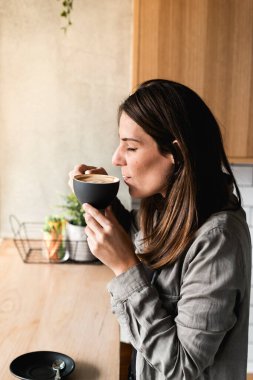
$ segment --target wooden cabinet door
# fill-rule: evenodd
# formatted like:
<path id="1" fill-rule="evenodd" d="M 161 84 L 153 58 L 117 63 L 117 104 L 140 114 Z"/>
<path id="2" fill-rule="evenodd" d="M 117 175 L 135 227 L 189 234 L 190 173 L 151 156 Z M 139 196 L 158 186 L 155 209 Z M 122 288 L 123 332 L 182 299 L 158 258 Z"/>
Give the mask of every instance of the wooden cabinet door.
<path id="1" fill-rule="evenodd" d="M 163 78 L 178 81 L 190 87 L 200 95 L 212 110 L 220 125 L 224 140 L 226 150 L 231 162 L 253 162 L 253 34 L 253 0 L 134 0 L 134 39 L 133 62 L 133 87 L 145 80 L 153 78 Z"/>

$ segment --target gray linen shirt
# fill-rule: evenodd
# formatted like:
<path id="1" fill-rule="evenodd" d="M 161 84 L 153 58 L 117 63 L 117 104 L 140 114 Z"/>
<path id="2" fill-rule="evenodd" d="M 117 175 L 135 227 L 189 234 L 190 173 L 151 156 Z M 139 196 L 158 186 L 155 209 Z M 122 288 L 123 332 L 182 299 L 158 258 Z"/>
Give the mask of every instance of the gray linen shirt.
<path id="1" fill-rule="evenodd" d="M 173 264 L 168 265 L 159 271 L 155 282 L 152 286 L 147 270 L 141 263 L 113 279 L 108 286 L 111 297 L 112 308 L 121 326 L 128 335 L 129 341 L 137 351 L 136 366 L 136 380 L 162 380 L 166 379 L 185 380 L 246 380 L 249 307 L 251 276 L 251 241 L 243 209 L 237 211 L 222 211 L 211 216 L 199 229 L 193 242 L 183 257 Z"/>

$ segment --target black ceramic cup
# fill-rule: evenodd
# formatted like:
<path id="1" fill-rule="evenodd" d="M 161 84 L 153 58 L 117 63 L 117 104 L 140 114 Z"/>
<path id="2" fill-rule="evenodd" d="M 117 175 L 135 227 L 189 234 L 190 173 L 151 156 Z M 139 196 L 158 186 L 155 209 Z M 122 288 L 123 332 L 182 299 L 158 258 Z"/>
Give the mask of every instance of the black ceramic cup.
<path id="1" fill-rule="evenodd" d="M 76 196 L 81 204 L 86 203 L 90 204 L 98 209 L 104 209 L 112 203 L 116 196 L 118 192 L 120 180 L 116 177 L 108 175 L 96 174 L 85 174 L 81 175 L 76 175 L 73 180 L 73 186 L 74 192 Z"/>

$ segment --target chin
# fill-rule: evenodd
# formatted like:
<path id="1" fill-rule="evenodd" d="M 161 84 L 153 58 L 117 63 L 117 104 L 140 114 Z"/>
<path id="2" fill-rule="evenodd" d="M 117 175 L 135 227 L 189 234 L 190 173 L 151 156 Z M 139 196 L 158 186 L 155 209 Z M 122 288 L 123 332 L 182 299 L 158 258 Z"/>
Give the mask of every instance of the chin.
<path id="1" fill-rule="evenodd" d="M 132 198 L 141 198 L 140 192 L 136 189 L 130 188 L 129 189 L 129 193 Z"/>
<path id="2" fill-rule="evenodd" d="M 133 189 L 129 188 L 129 193 L 132 198 L 137 199 L 143 199 L 148 197 L 152 195 L 153 194 L 145 194 L 141 191 L 136 190 L 138 189 Z"/>

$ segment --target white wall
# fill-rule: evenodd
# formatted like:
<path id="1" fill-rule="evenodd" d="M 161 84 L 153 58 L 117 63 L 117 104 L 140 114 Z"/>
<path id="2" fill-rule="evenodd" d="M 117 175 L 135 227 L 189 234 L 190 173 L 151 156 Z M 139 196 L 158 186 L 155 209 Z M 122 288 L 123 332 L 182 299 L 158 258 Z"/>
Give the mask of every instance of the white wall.
<path id="1" fill-rule="evenodd" d="M 68 193 L 67 180 L 69 170 L 77 163 L 83 162 L 105 167 L 110 173 L 119 175 L 119 170 L 111 166 L 111 156 L 117 144 L 117 127 L 116 114 L 119 103 L 129 94 L 131 70 L 132 0 L 75 0 L 72 15 L 73 24 L 66 34 L 61 30 L 61 2 L 56 0 L 0 0 L 0 159 L 0 236 L 8 236 L 10 232 L 8 218 L 10 214 L 14 214 L 22 221 L 42 221 L 46 215 L 60 211 L 54 207 L 60 202 L 59 193 Z M 130 201 L 127 190 L 121 185 L 120 197 L 128 208 Z"/>
<path id="2" fill-rule="evenodd" d="M 252 242 L 253 242 L 253 165 L 236 165 L 231 167 L 237 180 L 241 193 L 242 197 L 243 207 L 245 211 L 247 216 L 247 220 L 250 230 Z M 251 287 L 251 298 L 250 313 L 249 334 L 248 357 L 248 372 L 253 373 L 253 290 Z M 253 288 L 253 272 L 252 277 L 251 285 Z"/>

